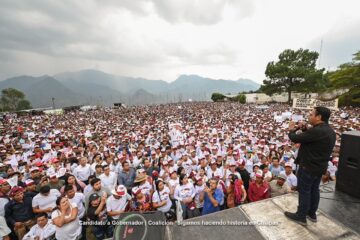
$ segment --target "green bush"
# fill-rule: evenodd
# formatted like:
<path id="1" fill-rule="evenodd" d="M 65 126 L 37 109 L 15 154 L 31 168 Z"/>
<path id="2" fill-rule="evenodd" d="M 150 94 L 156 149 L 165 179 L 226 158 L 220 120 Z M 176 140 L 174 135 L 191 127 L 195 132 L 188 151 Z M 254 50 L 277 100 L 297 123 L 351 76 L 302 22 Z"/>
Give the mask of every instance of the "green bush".
<path id="1" fill-rule="evenodd" d="M 339 107 L 346 106 L 360 107 L 360 89 L 358 88 L 353 88 L 348 92 L 344 94 L 339 97 Z"/>
<path id="2" fill-rule="evenodd" d="M 238 95 L 232 99 L 234 100 L 232 101 L 240 102 L 238 103 L 245 104 L 246 102 L 246 95 L 244 94 L 240 94 Z"/>
<path id="3" fill-rule="evenodd" d="M 216 102 L 221 101 L 222 101 L 226 98 L 225 97 L 223 94 L 219 93 L 213 93 L 211 97 L 212 101 Z"/>

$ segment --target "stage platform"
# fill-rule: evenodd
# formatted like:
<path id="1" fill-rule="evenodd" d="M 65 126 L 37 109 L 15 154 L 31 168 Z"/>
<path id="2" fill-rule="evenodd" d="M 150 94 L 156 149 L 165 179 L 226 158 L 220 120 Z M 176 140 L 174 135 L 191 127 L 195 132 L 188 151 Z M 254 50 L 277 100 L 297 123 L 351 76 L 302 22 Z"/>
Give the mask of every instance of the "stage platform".
<path id="1" fill-rule="evenodd" d="M 325 240 L 332 239 L 360 239 L 360 200 L 349 196 L 346 194 L 336 191 L 334 182 L 321 187 L 321 197 L 319 211 L 317 212 L 318 222 L 316 223 L 309 221 L 307 226 L 302 226 L 287 219 L 284 215 L 284 211 L 296 212 L 298 200 L 297 193 L 288 194 L 270 199 L 253 203 L 243 205 L 239 207 L 204 216 L 191 219 L 184 221 L 182 225 L 167 226 L 166 233 L 166 239 L 171 240 L 197 240 L 201 239 L 214 240 L 222 239 L 224 240 L 241 239 L 258 240 L 268 239 L 272 240 L 313 239 Z"/>

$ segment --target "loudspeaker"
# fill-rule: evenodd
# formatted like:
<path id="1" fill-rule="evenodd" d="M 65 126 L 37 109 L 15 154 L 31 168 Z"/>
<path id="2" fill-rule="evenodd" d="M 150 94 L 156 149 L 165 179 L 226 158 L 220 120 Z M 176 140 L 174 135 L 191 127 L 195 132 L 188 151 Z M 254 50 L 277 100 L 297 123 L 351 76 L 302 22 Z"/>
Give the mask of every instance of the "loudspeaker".
<path id="1" fill-rule="evenodd" d="M 155 239 L 157 240 L 161 240 L 165 238 L 165 229 L 167 224 L 165 216 L 163 212 L 157 211 L 155 212 L 146 212 L 142 213 L 136 212 L 130 212 L 121 214 L 119 220 L 118 220 L 112 224 L 116 226 L 114 230 L 114 234 L 113 239 L 116 240 L 124 239 L 129 240 L 151 240 Z"/>
<path id="2" fill-rule="evenodd" d="M 336 182 L 336 189 L 352 196 L 360 199 L 360 131 L 350 131 L 348 132 L 344 132 L 341 137 L 341 144 L 339 160 L 338 170 Z"/>

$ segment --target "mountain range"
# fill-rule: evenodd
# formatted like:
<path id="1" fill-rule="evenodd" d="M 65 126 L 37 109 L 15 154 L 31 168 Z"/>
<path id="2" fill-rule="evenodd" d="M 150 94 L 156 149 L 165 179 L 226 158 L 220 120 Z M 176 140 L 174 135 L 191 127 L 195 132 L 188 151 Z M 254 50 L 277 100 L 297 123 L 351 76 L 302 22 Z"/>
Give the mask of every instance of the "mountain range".
<path id="1" fill-rule="evenodd" d="M 52 98 L 55 98 L 55 103 L 56 107 L 60 107 L 84 104 L 89 105 L 99 104 L 109 106 L 116 102 L 120 102 L 130 105 L 136 105 L 185 101 L 189 99 L 200 101 L 209 101 L 212 93 L 217 92 L 225 94 L 230 93 L 237 93 L 243 91 L 257 90 L 261 85 L 249 79 L 240 79 L 236 81 L 219 79 L 217 80 L 203 77 L 196 75 L 181 75 L 174 81 L 170 83 L 162 80 L 150 80 L 142 78 L 137 78 L 118 76 L 92 69 L 75 72 L 66 72 L 57 74 L 53 76 L 46 75 L 41 77 L 23 76 L 15 77 L 0 81 L 0 90 L 11 87 L 19 90 L 25 93 L 27 99 L 31 102 L 33 107 L 47 107 L 52 106 Z"/>

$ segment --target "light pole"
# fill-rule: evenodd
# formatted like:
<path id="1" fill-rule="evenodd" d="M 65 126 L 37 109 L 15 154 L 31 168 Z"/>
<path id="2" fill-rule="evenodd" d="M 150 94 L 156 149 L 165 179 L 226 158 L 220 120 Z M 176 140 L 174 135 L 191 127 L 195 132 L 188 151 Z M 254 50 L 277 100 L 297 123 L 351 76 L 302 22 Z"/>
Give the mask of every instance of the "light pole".
<path id="1" fill-rule="evenodd" d="M 52 108 L 55 109 L 55 99 L 56 98 L 52 97 Z"/>

